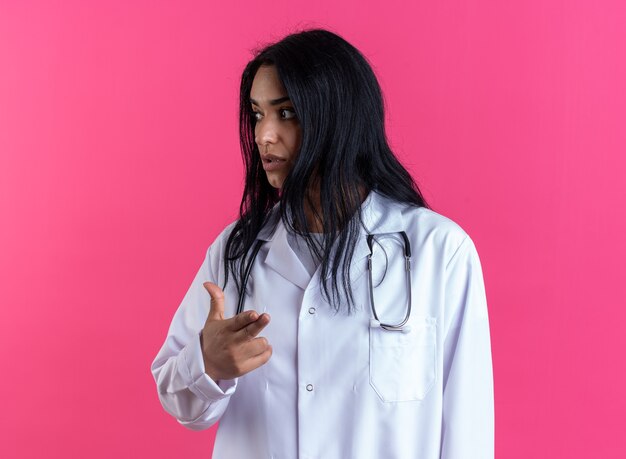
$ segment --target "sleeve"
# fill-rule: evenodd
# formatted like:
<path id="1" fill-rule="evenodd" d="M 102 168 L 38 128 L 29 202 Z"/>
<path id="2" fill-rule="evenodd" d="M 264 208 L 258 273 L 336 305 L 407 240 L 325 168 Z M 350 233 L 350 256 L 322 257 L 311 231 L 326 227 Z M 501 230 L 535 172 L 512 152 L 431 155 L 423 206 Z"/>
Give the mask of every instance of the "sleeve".
<path id="1" fill-rule="evenodd" d="M 494 401 L 492 364 L 489 325 L 483 276 L 479 258 L 472 240 L 467 235 L 446 266 L 445 303 L 447 320 L 444 325 L 443 426 L 442 450 L 441 459 L 494 459 Z"/>
<path id="2" fill-rule="evenodd" d="M 237 387 L 237 379 L 215 382 L 205 372 L 204 363 L 200 342 L 200 333 L 207 318 L 210 306 L 210 297 L 202 285 L 207 281 L 218 283 L 211 265 L 220 262 L 217 258 L 211 259 L 213 244 L 208 250 L 204 261 L 173 318 L 165 341 L 152 364 L 151 370 L 156 383 L 160 401 L 165 410 L 186 427 L 193 430 L 203 430 L 217 422 L 226 410 L 230 397 Z"/>

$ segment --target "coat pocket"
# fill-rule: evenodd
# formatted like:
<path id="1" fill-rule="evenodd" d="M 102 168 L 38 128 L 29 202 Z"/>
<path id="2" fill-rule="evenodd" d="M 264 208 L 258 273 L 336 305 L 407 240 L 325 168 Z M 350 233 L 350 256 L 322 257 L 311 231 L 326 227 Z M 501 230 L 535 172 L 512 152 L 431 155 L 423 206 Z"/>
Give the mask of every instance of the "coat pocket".
<path id="1" fill-rule="evenodd" d="M 437 375 L 436 318 L 432 317 L 413 318 L 410 322 L 410 330 L 400 331 L 389 331 L 380 327 L 370 326 L 370 384 L 384 402 L 416 401 L 423 400 L 434 385 Z"/>

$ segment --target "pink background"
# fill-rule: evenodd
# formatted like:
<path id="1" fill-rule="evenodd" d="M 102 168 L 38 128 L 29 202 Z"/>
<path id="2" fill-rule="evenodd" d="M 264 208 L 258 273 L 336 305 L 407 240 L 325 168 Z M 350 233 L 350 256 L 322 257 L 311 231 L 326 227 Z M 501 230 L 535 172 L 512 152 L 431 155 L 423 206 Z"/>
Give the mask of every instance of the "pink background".
<path id="1" fill-rule="evenodd" d="M 0 457 L 121 457 L 209 457 L 214 433 L 187 431 L 161 410 L 149 366 L 163 340 L 171 318 L 215 235 L 236 216 L 242 181 L 236 124 L 238 80 L 251 48 L 303 26 L 325 26 L 343 35 L 371 59 L 386 95 L 390 142 L 421 185 L 435 209 L 457 221 L 475 240 L 484 268 L 491 318 L 496 397 L 496 449 L 498 458 L 626 458 L 626 441 L 623 432 L 626 404 L 625 327 L 626 185 L 626 10 L 622 1 L 395 1 L 228 2 L 224 5 L 175 1 L 56 2 L 0 1 L 0 395 Z"/>

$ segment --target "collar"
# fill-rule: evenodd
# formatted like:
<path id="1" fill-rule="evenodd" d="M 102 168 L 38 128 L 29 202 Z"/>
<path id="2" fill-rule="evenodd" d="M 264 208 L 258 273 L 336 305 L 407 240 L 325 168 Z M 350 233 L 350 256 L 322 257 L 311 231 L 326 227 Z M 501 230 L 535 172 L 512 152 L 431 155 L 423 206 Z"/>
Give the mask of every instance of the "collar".
<path id="1" fill-rule="evenodd" d="M 370 234 L 381 234 L 398 232 L 406 229 L 402 214 L 404 205 L 396 202 L 375 191 L 371 191 L 361 206 L 362 227 L 360 231 L 362 235 L 356 243 L 351 263 L 350 276 L 353 281 L 362 275 L 367 266 L 365 259 L 369 253 L 365 235 Z M 318 272 L 311 278 L 289 245 L 286 228 L 280 217 L 279 204 L 276 204 L 270 213 L 267 221 L 257 236 L 257 240 L 266 241 L 267 253 L 261 261 L 289 281 L 303 289 L 320 281 Z"/>
<path id="2" fill-rule="evenodd" d="M 376 191 L 371 191 L 361 206 L 362 221 L 361 234 L 376 234 L 389 233 L 401 231 L 405 228 L 402 216 L 402 205 L 395 202 Z M 270 213 L 263 227 L 259 232 L 256 239 L 268 242 L 273 240 L 278 226 L 284 226 L 281 220 L 279 208 L 280 203 L 276 203 Z"/>

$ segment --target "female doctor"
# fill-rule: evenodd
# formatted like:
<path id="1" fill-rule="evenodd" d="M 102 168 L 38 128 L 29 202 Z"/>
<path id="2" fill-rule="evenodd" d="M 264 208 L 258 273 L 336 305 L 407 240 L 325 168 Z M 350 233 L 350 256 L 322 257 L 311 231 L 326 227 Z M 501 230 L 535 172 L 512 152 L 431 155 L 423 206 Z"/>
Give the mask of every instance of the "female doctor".
<path id="1" fill-rule="evenodd" d="M 385 137 L 383 103 L 380 88 L 368 62 L 354 47 L 335 34 L 321 29 L 295 33 L 259 51 L 242 74 L 240 98 L 240 140 L 247 173 L 239 219 L 227 227 L 207 250 L 206 257 L 172 321 L 168 334 L 151 367 L 162 406 L 184 426 L 199 431 L 219 422 L 213 458 L 347 458 L 492 459 L 494 446 L 493 386 L 488 315 L 481 267 L 473 241 L 457 224 L 429 209 L 413 180 L 391 151 Z"/>

